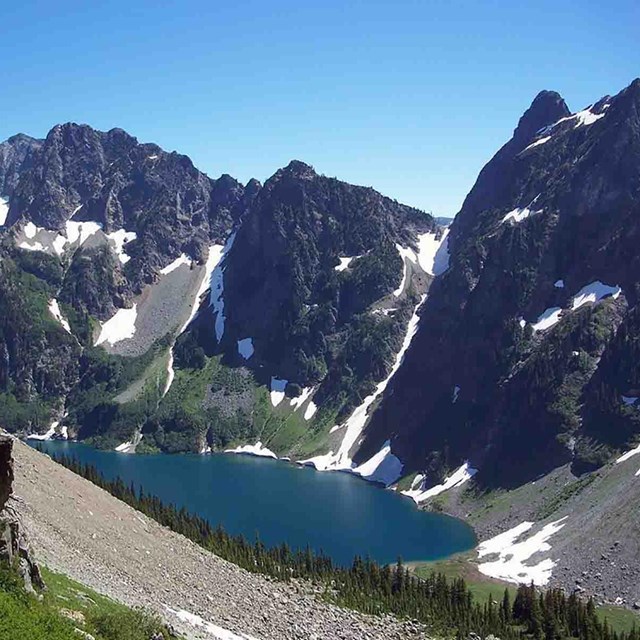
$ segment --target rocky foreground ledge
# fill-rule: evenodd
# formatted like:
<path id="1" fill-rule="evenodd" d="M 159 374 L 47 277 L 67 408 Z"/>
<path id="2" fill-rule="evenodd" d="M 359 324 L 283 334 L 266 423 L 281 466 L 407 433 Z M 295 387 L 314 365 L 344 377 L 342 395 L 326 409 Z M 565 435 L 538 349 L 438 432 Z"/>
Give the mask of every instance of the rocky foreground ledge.
<path id="1" fill-rule="evenodd" d="M 189 638 L 207 639 L 224 638 L 243 640 L 325 639 L 330 640 L 403 640 L 427 638 L 426 629 L 421 624 L 399 621 L 390 616 L 378 617 L 368 616 L 333 606 L 320 600 L 306 583 L 283 584 L 246 571 L 208 552 L 114 498 L 109 494 L 19 441 L 14 441 L 15 502 L 36 554 L 36 559 L 52 569 L 63 573 L 95 590 L 129 606 L 142 606 L 156 612 L 179 632 Z"/>

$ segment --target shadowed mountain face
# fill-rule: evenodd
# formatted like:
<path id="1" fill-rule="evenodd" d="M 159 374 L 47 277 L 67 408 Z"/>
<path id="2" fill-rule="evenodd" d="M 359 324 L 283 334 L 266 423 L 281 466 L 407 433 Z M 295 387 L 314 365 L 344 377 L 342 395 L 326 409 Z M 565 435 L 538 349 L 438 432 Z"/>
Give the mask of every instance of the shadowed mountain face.
<path id="1" fill-rule="evenodd" d="M 638 356 L 638 287 L 640 275 L 640 79 L 613 98 L 607 97 L 572 117 L 558 93 L 542 92 L 523 116 L 513 136 L 482 171 L 450 229 L 450 269 L 433 284 L 422 310 L 419 331 L 372 422 L 357 459 L 366 459 L 391 436 L 394 453 L 414 469 L 425 469 L 436 477 L 470 457 L 485 482 L 508 485 L 528 480 L 568 460 L 579 470 L 603 463 L 615 450 L 629 445 L 640 431 L 638 412 L 630 398 L 640 395 L 640 368 Z"/>
<path id="2" fill-rule="evenodd" d="M 228 307 L 226 335 L 234 349 L 236 340 L 250 336 L 259 347 L 259 356 L 279 376 L 305 385 L 320 382 L 333 357 L 330 337 L 348 329 L 348 325 L 375 302 L 391 294 L 402 280 L 403 262 L 394 245 L 413 246 L 419 233 L 434 232 L 437 227 L 431 217 L 418 210 L 399 204 L 369 188 L 355 186 L 316 174 L 310 166 L 293 161 L 288 167 L 279 171 L 267 182 L 254 201 L 229 253 L 225 270 L 225 303 Z M 346 269 L 337 272 L 341 257 L 353 258 Z"/>

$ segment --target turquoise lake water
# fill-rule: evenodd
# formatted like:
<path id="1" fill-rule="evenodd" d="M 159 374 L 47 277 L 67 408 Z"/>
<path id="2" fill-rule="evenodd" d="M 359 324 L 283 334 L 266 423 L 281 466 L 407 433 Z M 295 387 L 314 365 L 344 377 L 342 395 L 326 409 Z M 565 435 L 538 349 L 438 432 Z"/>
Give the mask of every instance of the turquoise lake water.
<path id="1" fill-rule="evenodd" d="M 207 518 L 214 526 L 220 523 L 230 534 L 241 534 L 253 541 L 257 533 L 268 547 L 286 542 L 293 548 L 304 548 L 307 544 L 316 551 L 322 550 L 339 564 L 350 564 L 355 554 L 368 555 L 380 563 L 395 562 L 399 555 L 405 561 L 439 559 L 471 548 L 477 543 L 473 530 L 462 521 L 440 514 L 419 511 L 411 500 L 344 473 L 325 473 L 273 460 L 241 455 L 129 455 L 111 451 L 100 451 L 79 443 L 51 441 L 29 443 L 49 454 L 64 453 L 95 466 L 108 478 L 119 476 L 128 484 L 132 482 L 162 499 Z"/>

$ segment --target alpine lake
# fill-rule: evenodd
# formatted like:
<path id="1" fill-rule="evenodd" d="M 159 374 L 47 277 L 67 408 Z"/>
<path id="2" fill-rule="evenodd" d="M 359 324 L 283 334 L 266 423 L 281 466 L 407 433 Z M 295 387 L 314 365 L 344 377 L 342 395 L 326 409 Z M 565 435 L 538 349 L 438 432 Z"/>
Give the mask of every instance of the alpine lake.
<path id="1" fill-rule="evenodd" d="M 162 454 L 134 455 L 96 449 L 80 443 L 61 441 L 29 441 L 32 446 L 49 455 L 64 454 L 95 467 L 108 479 L 119 477 L 125 482 L 157 496 L 165 503 L 172 503 L 209 520 L 213 526 L 221 524 L 227 532 L 236 535 L 243 534 L 250 542 L 258 538 L 269 547 L 285 542 L 292 548 L 304 549 L 307 545 L 330 556 L 337 564 L 350 565 L 355 555 L 368 556 L 382 564 L 395 562 L 400 556 L 404 562 L 437 560 L 473 548 L 477 542 L 473 529 L 461 520 L 442 514 L 418 510 L 412 500 L 393 491 L 386 490 L 346 473 L 322 472 L 281 461 L 244 455 L 221 454 L 201 455 L 172 455 Z"/>

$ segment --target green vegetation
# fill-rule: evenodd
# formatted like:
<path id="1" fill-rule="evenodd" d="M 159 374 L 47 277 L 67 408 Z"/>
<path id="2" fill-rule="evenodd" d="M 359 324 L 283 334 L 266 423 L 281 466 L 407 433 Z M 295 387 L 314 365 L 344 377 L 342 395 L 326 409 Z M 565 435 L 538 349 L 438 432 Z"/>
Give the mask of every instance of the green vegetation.
<path id="1" fill-rule="evenodd" d="M 4 564 L 0 569 L 0 640 L 77 640 L 80 636 L 78 629 L 93 636 L 97 640 L 149 640 L 156 634 L 165 639 L 172 637 L 167 629 L 156 617 L 138 609 L 130 609 L 94 592 L 62 575 L 43 569 L 47 590 L 38 598 L 26 592 L 16 571 Z"/>
<path id="2" fill-rule="evenodd" d="M 21 270 L 9 256 L 0 255 L 0 395 L 0 420 L 5 428 L 11 431 L 24 430 L 40 430 L 49 425 L 52 407 L 60 403 L 61 399 L 78 377 L 78 360 L 80 350 L 74 338 L 67 333 L 49 311 L 48 306 L 55 289 L 32 273 Z"/>
<path id="3" fill-rule="evenodd" d="M 635 627 L 628 631 L 616 631 L 598 614 L 592 599 L 585 603 L 574 594 L 567 597 L 562 590 L 552 589 L 542 593 L 532 586 L 521 585 L 516 591 L 505 589 L 497 601 L 476 589 L 475 595 L 464 578 L 440 571 L 423 572 L 422 578 L 413 574 L 399 559 L 395 567 L 381 566 L 367 558 L 356 557 L 350 568 L 336 567 L 328 556 L 307 550 L 291 550 L 286 544 L 268 549 L 257 539 L 253 545 L 241 536 L 232 537 L 219 526 L 215 530 L 208 521 L 199 516 L 166 504 L 156 497 L 126 485 L 121 479 L 107 480 L 93 467 L 63 456 L 56 460 L 162 524 L 249 571 L 262 573 L 280 580 L 302 578 L 314 581 L 324 589 L 324 597 L 338 604 L 371 614 L 392 613 L 400 617 L 415 619 L 430 625 L 434 632 L 463 639 L 472 631 L 486 637 L 490 632 L 505 640 L 558 640 L 569 638 L 584 640 L 640 640 L 640 634 Z"/>

